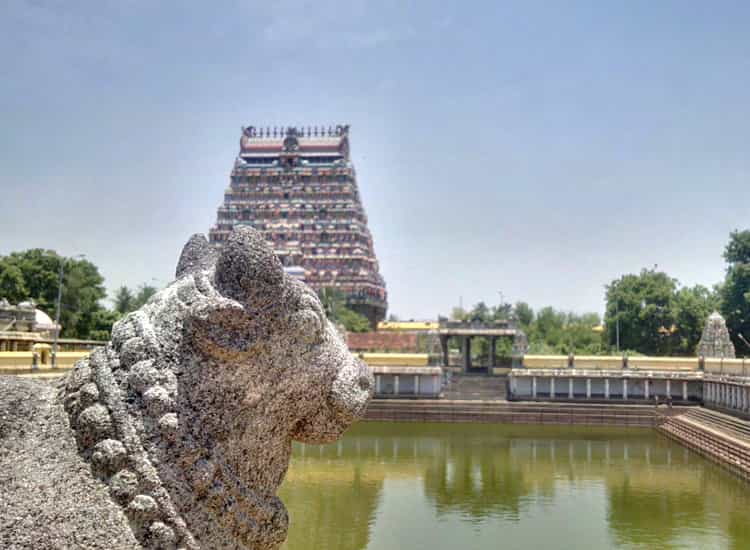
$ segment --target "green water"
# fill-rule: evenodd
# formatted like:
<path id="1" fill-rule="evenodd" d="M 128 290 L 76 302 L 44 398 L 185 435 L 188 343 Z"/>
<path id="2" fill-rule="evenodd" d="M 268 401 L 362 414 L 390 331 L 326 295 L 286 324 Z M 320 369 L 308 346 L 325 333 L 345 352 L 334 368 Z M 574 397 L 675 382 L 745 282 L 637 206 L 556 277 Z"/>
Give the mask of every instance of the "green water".
<path id="1" fill-rule="evenodd" d="M 573 549 L 648 548 L 750 549 L 750 486 L 684 448 L 649 430 L 605 428 L 447 424 L 363 423 L 353 427 L 340 442 L 327 446 L 296 445 L 287 478 L 279 494 L 289 509 L 291 525 L 285 550 L 426 549 L 430 550 L 539 549 Z"/>

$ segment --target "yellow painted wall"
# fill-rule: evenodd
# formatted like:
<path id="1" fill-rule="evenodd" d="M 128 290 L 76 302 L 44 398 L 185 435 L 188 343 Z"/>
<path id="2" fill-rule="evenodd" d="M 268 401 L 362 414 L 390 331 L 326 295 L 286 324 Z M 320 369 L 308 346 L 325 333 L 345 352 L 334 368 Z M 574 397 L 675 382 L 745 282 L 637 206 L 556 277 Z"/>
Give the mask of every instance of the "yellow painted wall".
<path id="1" fill-rule="evenodd" d="M 699 362 L 698 358 L 657 357 L 630 357 L 628 361 L 629 367 L 646 370 L 677 371 L 697 371 L 699 368 Z"/>
<path id="2" fill-rule="evenodd" d="M 676 371 L 696 371 L 699 367 L 698 358 L 650 357 L 628 357 L 628 364 L 630 368 L 649 370 Z M 607 370 L 618 370 L 622 368 L 622 356 L 574 356 L 574 368 L 592 370 L 598 369 Z M 551 355 L 547 356 L 535 355 L 525 355 L 522 360 L 525 368 L 550 369 L 568 368 L 568 357 L 563 355 Z M 707 369 L 710 359 L 706 359 Z M 735 360 L 740 362 L 739 370 L 741 370 L 741 360 Z M 725 359 L 725 373 L 727 363 Z M 718 373 L 718 365 L 716 368 Z"/>
<path id="3" fill-rule="evenodd" d="M 66 372 L 71 369 L 78 360 L 88 356 L 90 353 L 89 349 L 80 351 L 60 351 L 57 355 L 57 368 L 53 370 L 49 361 L 42 363 L 40 353 L 40 362 L 37 369 L 33 369 L 33 354 L 31 351 L 23 352 L 0 352 L 0 375 L 6 374 L 20 374 Z"/>
<path id="4" fill-rule="evenodd" d="M 435 322 L 389 322 L 385 321 L 378 323 L 378 330 L 397 331 L 416 331 L 437 330 L 439 327 L 439 323 Z"/>
<path id="5" fill-rule="evenodd" d="M 705 371 L 714 374 L 724 374 L 742 376 L 750 374 L 750 360 L 736 359 L 723 359 L 707 358 L 705 361 Z"/>
<path id="6" fill-rule="evenodd" d="M 26 366 L 30 368 L 32 364 L 33 356 L 32 351 L 25 351 L 23 352 L 0 352 L 0 367 L 13 367 Z"/>
<path id="7" fill-rule="evenodd" d="M 523 357 L 523 365 L 527 368 L 549 369 L 566 368 L 568 365 L 568 357 L 561 355 L 558 356 L 554 355 L 548 355 L 544 356 L 538 355 L 527 355 Z"/>
<path id="8" fill-rule="evenodd" d="M 374 366 L 428 366 L 428 354 L 383 353 L 361 353 L 357 355 L 369 365 Z"/>
<path id="9" fill-rule="evenodd" d="M 623 361 L 621 356 L 575 356 L 575 368 L 592 370 L 597 369 L 607 370 L 622 369 L 622 365 Z"/>

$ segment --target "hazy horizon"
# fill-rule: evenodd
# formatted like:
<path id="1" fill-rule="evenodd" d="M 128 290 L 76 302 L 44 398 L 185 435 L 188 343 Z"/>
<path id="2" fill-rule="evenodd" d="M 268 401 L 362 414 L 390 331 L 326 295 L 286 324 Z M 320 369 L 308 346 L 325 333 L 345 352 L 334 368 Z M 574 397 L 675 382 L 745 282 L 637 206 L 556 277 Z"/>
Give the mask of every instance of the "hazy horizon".
<path id="1" fill-rule="evenodd" d="M 217 2 L 206 5 L 106 1 L 69 3 L 39 0 L 0 5 L 0 115 L 4 123 L 0 135 L 0 255 L 37 246 L 68 255 L 83 254 L 100 268 L 110 293 L 120 285 L 163 284 L 171 280 L 180 250 L 192 233 L 209 231 L 227 186 L 243 125 L 269 126 L 350 124 L 352 158 L 389 297 L 389 312 L 404 318 L 433 318 L 459 304 L 498 303 L 500 290 L 507 301 L 578 311 L 603 311 L 604 285 L 623 274 L 657 266 L 686 285 L 719 283 L 725 274 L 722 253 L 732 230 L 750 228 L 750 102 L 750 3 L 633 2 L 625 4 L 524 2 L 511 4 L 404 2 Z"/>

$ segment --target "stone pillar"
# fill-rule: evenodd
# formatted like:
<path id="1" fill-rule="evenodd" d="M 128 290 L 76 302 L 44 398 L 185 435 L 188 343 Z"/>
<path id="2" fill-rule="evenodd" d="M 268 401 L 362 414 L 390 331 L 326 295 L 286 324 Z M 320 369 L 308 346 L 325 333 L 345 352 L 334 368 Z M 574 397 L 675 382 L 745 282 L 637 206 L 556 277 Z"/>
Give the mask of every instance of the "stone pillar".
<path id="1" fill-rule="evenodd" d="M 496 343 L 497 337 L 493 336 L 490 339 L 490 349 L 489 353 L 490 353 L 489 361 L 490 369 L 494 368 L 496 365 Z"/>
<path id="2" fill-rule="evenodd" d="M 420 393 L 420 375 L 416 374 L 414 377 L 414 395 L 419 395 Z"/>
<path id="3" fill-rule="evenodd" d="M 604 381 L 604 395 L 607 400 L 610 398 L 610 383 L 609 378 L 605 378 Z"/>
<path id="4" fill-rule="evenodd" d="M 650 383 L 649 379 L 645 379 L 644 382 L 644 397 L 647 401 L 650 397 Z"/>
<path id="5" fill-rule="evenodd" d="M 447 367 L 449 364 L 449 356 L 448 337 L 444 335 L 440 335 L 440 342 L 443 360 L 443 365 Z"/>
<path id="6" fill-rule="evenodd" d="M 394 395 L 399 395 L 399 375 L 394 375 Z"/>
<path id="7" fill-rule="evenodd" d="M 554 399 L 555 395 L 555 379 L 553 375 L 551 378 L 550 376 L 550 399 Z"/>
<path id="8" fill-rule="evenodd" d="M 688 382 L 683 380 L 682 385 L 682 397 L 683 401 L 688 401 L 689 396 L 688 395 Z"/>
<path id="9" fill-rule="evenodd" d="M 568 379 L 568 395 L 569 399 L 573 399 L 574 397 L 574 380 L 572 377 Z"/>
<path id="10" fill-rule="evenodd" d="M 591 380 L 590 378 L 586 378 L 586 398 L 589 399 L 591 398 Z"/>
<path id="11" fill-rule="evenodd" d="M 737 401 L 736 407 L 738 410 L 742 410 L 744 406 L 744 398 L 742 388 L 741 386 L 735 386 L 736 390 L 736 398 L 737 396 L 736 403 Z"/>
<path id="12" fill-rule="evenodd" d="M 666 382 L 666 396 L 668 400 L 671 396 L 671 380 L 667 379 Z"/>
<path id="13" fill-rule="evenodd" d="M 375 394 L 377 395 L 381 393 L 381 375 L 376 373 L 375 377 L 376 387 Z"/>
<path id="14" fill-rule="evenodd" d="M 534 398 L 534 400 L 537 396 L 537 379 L 535 375 L 533 378 L 532 376 L 532 398 Z"/>
<path id="15" fill-rule="evenodd" d="M 464 362 L 464 371 L 467 372 L 471 369 L 472 364 L 471 361 L 471 336 L 465 336 L 463 340 Z"/>
<path id="16" fill-rule="evenodd" d="M 628 381 L 625 377 L 623 380 L 623 400 L 627 400 L 628 398 Z"/>

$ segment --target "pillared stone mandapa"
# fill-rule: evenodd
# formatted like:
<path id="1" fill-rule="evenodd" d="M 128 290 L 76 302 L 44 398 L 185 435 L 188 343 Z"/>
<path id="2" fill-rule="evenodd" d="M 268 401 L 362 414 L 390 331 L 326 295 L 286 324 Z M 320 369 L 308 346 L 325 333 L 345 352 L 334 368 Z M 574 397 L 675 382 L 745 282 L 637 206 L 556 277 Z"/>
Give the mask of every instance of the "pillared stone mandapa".
<path id="1" fill-rule="evenodd" d="M 202 235 L 191 238 L 180 259 L 176 281 L 115 325 L 111 342 L 84 360 L 55 388 L 49 383 L 4 377 L 0 383 L 0 548 L 178 549 L 276 549 L 285 540 L 288 521 L 286 510 L 275 494 L 286 473 L 292 441 L 331 442 L 364 413 L 374 387 L 369 369 L 349 353 L 336 330 L 326 319 L 316 295 L 303 284 L 285 275 L 281 264 L 256 231 L 239 227 L 217 255 Z"/>

